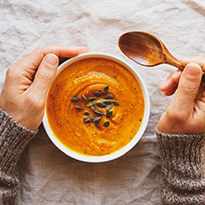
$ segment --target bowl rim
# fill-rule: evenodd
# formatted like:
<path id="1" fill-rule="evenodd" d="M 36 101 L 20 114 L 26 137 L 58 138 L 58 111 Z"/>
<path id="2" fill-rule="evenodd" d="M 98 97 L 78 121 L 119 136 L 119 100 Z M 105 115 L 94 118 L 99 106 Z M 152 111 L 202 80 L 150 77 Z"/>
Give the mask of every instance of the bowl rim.
<path id="1" fill-rule="evenodd" d="M 88 156 L 79 154 L 71 150 L 63 145 L 54 135 L 48 123 L 46 109 L 44 114 L 43 121 L 43 125 L 48 136 L 55 146 L 65 154 L 70 157 L 77 160 L 84 162 L 97 163 L 103 162 L 107 162 L 118 158 L 124 155 L 129 151 L 136 145 L 143 135 L 145 131 L 148 124 L 150 113 L 150 100 L 148 91 L 146 85 L 144 81 L 137 71 L 129 64 L 123 60 L 111 54 L 98 52 L 90 52 L 88 53 L 81 54 L 79 55 L 74 57 L 67 60 L 58 67 L 58 70 L 56 76 L 64 69 L 71 64 L 72 64 L 77 61 L 89 58 L 103 58 L 111 60 L 116 62 L 120 64 L 130 71 L 138 81 L 142 90 L 144 97 L 145 102 L 144 115 L 141 126 L 134 138 L 124 147 L 121 149 L 111 154 L 100 156 Z M 48 91 L 47 96 L 49 92 L 50 91 Z M 47 102 L 47 98 L 46 96 L 46 100 Z"/>

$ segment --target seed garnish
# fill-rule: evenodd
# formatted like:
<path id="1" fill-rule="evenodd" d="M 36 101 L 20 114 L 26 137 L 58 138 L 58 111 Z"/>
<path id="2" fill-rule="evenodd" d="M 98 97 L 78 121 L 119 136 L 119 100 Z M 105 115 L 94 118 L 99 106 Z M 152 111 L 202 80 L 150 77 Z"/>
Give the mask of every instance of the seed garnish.
<path id="1" fill-rule="evenodd" d="M 88 101 L 87 97 L 85 96 L 87 95 L 82 94 L 82 95 L 84 99 L 84 100 Z"/>
<path id="2" fill-rule="evenodd" d="M 112 101 L 112 102 L 115 106 L 119 106 L 119 102 L 115 100 Z"/>
<path id="3" fill-rule="evenodd" d="M 107 94 L 105 97 L 105 99 L 112 99 L 114 96 L 111 94 Z"/>
<path id="4" fill-rule="evenodd" d="M 102 117 L 103 116 L 99 116 L 95 117 L 93 121 L 95 122 L 96 121 L 100 120 Z"/>
<path id="5" fill-rule="evenodd" d="M 97 97 L 91 97 L 90 96 L 89 101 L 94 101 Z"/>
<path id="6" fill-rule="evenodd" d="M 86 110 L 84 113 L 85 116 L 88 116 L 89 114 L 88 110 L 87 112 Z"/>
<path id="7" fill-rule="evenodd" d="M 96 102 L 96 105 L 99 107 L 106 107 L 106 104 L 102 102 Z"/>
<path id="8" fill-rule="evenodd" d="M 112 115 L 113 111 L 108 111 L 106 115 L 107 118 L 110 118 Z"/>
<path id="9" fill-rule="evenodd" d="M 105 99 L 104 98 L 103 103 L 107 105 L 112 104 L 112 101 L 109 99 Z"/>
<path id="10" fill-rule="evenodd" d="M 111 110 L 113 106 L 112 104 L 108 105 L 107 104 L 106 111 L 107 111 Z"/>
<path id="11" fill-rule="evenodd" d="M 87 106 L 88 107 L 90 107 L 94 105 L 95 103 L 95 101 L 92 101 L 88 103 Z"/>
<path id="12" fill-rule="evenodd" d="M 97 110 L 94 110 L 95 113 L 100 115 L 104 115 L 106 114 L 102 112 Z"/>
<path id="13" fill-rule="evenodd" d="M 93 94 L 97 97 L 103 96 L 101 95 L 103 94 L 99 91 L 94 91 L 95 92 Z"/>
<path id="14" fill-rule="evenodd" d="M 82 99 L 84 99 L 87 103 L 87 107 L 91 109 L 97 116 L 93 117 L 88 117 L 90 114 L 90 112 L 86 110 L 85 112 L 84 110 L 84 117 L 83 122 L 89 123 L 93 123 L 94 122 L 96 127 L 99 127 L 100 125 L 100 124 L 99 120 L 104 116 L 107 118 L 111 118 L 113 111 L 111 110 L 113 107 L 113 105 L 118 106 L 119 106 L 119 102 L 116 100 L 110 100 L 114 98 L 114 95 L 110 93 L 107 93 L 109 89 L 109 85 L 107 85 L 100 91 L 94 91 L 93 94 L 95 96 L 90 96 L 89 98 L 84 94 L 82 94 Z M 81 100 L 77 97 L 75 96 L 71 98 L 72 103 L 73 102 L 77 102 Z M 108 120 L 106 121 L 105 121 L 103 125 L 105 128 L 109 126 L 110 125 L 110 121 Z M 75 105 L 75 106 L 77 109 L 81 110 L 84 108 L 80 105 Z M 99 97 L 102 97 L 100 96 L 104 96 L 104 99 L 95 100 Z M 100 110 L 96 110 L 96 106 L 97 106 L 102 109 Z"/>
<path id="15" fill-rule="evenodd" d="M 108 127 L 110 125 L 110 121 L 106 121 L 103 125 L 104 127 Z"/>
<path id="16" fill-rule="evenodd" d="M 88 122 L 89 123 L 94 122 L 94 118 L 92 117 L 88 118 L 84 118 L 83 120 L 84 122 Z"/>
<path id="17" fill-rule="evenodd" d="M 102 93 L 106 93 L 109 89 L 109 86 L 107 86 L 102 89 Z"/>
<path id="18" fill-rule="evenodd" d="M 77 97 L 72 97 L 71 100 L 73 102 L 77 102 L 81 100 Z"/>
<path id="19" fill-rule="evenodd" d="M 96 109 L 95 106 L 96 105 L 92 105 L 90 108 L 94 111 Z"/>
<path id="20" fill-rule="evenodd" d="M 78 105 L 74 106 L 78 109 L 82 110 L 83 109 L 82 106 Z"/>

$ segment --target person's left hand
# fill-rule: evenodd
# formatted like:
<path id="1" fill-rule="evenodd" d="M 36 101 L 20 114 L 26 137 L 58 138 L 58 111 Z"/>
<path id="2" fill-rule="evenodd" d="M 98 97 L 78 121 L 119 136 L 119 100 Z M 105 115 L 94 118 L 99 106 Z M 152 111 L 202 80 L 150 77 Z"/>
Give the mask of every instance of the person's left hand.
<path id="1" fill-rule="evenodd" d="M 73 57 L 77 55 L 88 51 L 88 47 L 80 47 L 58 46 L 39 46 L 38 48 L 21 60 L 11 66 L 8 70 L 6 75 L 6 79 L 4 84 L 0 98 L 0 107 L 4 110 L 10 115 L 19 123 L 28 129 L 32 130 L 36 130 L 39 126 L 42 121 L 44 112 L 45 105 L 46 95 L 51 84 L 55 77 L 59 61 L 58 57 Z"/>
<path id="2" fill-rule="evenodd" d="M 183 71 L 175 71 L 170 74 L 165 82 L 161 85 L 160 89 L 164 92 L 165 95 L 172 95 L 177 90 L 176 94 L 172 102 L 169 106 L 165 112 L 161 117 L 158 124 L 158 130 L 165 133 L 176 134 L 201 133 L 205 132 L 205 84 L 201 82 L 202 74 L 205 70 L 205 57 L 199 56 L 200 57 L 185 58 L 180 61 L 185 67 Z"/>

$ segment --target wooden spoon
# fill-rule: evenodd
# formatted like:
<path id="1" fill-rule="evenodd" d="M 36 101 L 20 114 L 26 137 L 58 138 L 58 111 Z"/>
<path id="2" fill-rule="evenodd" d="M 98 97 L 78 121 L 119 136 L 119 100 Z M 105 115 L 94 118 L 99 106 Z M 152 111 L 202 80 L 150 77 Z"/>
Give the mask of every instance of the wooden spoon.
<path id="1" fill-rule="evenodd" d="M 170 53 L 161 40 L 149 33 L 145 32 L 137 31 L 133 31 L 135 32 L 130 32 L 126 33 L 121 36 L 120 36 L 118 44 L 122 52 L 128 57 L 139 64 L 145 66 L 154 66 L 165 63 L 168 64 L 172 65 L 182 70 L 184 69 L 184 65 L 183 67 L 180 62 Z"/>
<path id="2" fill-rule="evenodd" d="M 118 44 L 122 52 L 128 57 L 137 63 L 144 66 L 155 66 L 161 64 L 169 64 L 178 68 L 182 70 L 184 69 L 184 67 L 169 51 L 161 40 L 155 36 L 149 33 L 140 31 L 132 31 L 134 32 L 129 32 L 124 34 L 120 36 Z M 202 80 L 202 82 L 205 82 L 205 73 L 203 73 Z"/>

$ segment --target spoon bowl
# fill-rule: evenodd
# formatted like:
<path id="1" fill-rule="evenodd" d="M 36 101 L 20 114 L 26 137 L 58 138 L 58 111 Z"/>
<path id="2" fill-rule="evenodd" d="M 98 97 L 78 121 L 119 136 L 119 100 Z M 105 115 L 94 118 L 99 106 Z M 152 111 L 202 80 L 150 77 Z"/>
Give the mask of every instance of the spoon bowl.
<path id="1" fill-rule="evenodd" d="M 152 34 L 148 33 L 149 32 L 136 31 L 132 31 L 134 32 L 129 32 L 124 34 L 120 36 L 119 41 L 118 43 L 119 47 L 124 54 L 135 62 L 141 65 L 146 66 L 155 66 L 157 65 L 166 63 L 176 67 L 183 71 L 184 67 L 169 51 L 161 40 Z M 205 83 L 205 73 L 203 73 L 202 78 L 202 82 Z"/>
<path id="2" fill-rule="evenodd" d="M 132 31 L 134 32 L 129 32 L 124 34 L 120 36 L 118 44 L 122 52 L 128 57 L 139 64 L 145 66 L 154 66 L 165 63 L 168 64 L 172 65 L 182 70 L 184 69 L 184 65 L 183 67 L 180 62 L 170 53 L 164 44 L 160 39 L 153 35 L 149 33 L 140 31 Z"/>

